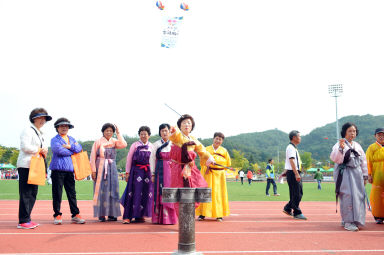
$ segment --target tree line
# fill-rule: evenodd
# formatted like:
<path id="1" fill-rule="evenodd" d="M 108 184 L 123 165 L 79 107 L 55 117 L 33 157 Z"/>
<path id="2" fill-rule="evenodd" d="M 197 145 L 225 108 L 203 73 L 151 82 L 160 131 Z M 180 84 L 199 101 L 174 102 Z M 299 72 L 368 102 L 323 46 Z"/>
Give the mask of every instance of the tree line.
<path id="1" fill-rule="evenodd" d="M 285 162 L 285 149 L 289 142 L 288 134 L 277 129 L 261 132 L 247 133 L 225 138 L 223 145 L 228 151 L 232 159 L 232 166 L 238 168 L 245 170 L 250 169 L 256 171 L 265 169 L 268 159 L 273 158 L 275 163 L 275 168 L 281 172 L 284 168 Z M 317 128 L 306 135 L 302 135 L 302 142 L 298 147 L 303 164 L 303 169 L 307 169 L 313 166 L 327 168 L 332 163 L 329 159 L 329 155 L 332 148 L 336 141 L 335 121 L 322 127 Z M 350 121 L 356 124 L 360 132 L 356 140 L 366 150 L 370 144 L 374 142 L 374 138 L 373 133 L 376 128 L 384 126 L 384 115 L 376 116 L 369 115 L 357 116 L 354 115 L 341 118 L 339 121 L 340 127 L 346 122 Z M 136 137 L 123 136 L 128 144 L 128 148 L 117 150 L 116 160 L 118 169 L 125 170 L 126 158 L 129 151 L 129 146 L 140 138 Z M 0 163 L 9 163 L 16 165 L 18 154 L 18 149 L 0 146 Z M 85 151 L 90 154 L 94 141 L 79 141 Z M 199 139 L 203 145 L 207 146 L 212 144 L 212 137 L 205 139 Z M 150 142 L 154 142 L 161 138 L 157 135 L 150 137 Z M 199 167 L 199 160 L 197 156 L 196 162 Z M 50 150 L 48 160 L 52 155 Z"/>

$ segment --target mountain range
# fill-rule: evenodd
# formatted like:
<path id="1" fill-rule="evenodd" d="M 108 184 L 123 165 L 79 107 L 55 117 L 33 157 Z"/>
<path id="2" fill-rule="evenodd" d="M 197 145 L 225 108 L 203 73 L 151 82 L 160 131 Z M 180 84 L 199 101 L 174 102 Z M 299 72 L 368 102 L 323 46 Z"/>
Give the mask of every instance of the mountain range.
<path id="1" fill-rule="evenodd" d="M 278 159 L 278 162 L 284 161 L 285 155 L 285 149 L 289 142 L 288 134 L 277 129 L 260 132 L 246 133 L 228 137 L 225 138 L 223 145 L 229 152 L 232 157 L 234 149 L 243 153 L 250 163 L 256 163 L 265 162 L 270 158 Z M 335 129 L 336 124 L 333 122 L 312 130 L 308 135 L 302 135 L 302 141 L 298 148 L 300 153 L 309 152 L 312 154 L 312 159 L 319 161 L 326 162 L 329 160 L 329 155 L 334 144 L 337 142 Z M 351 122 L 355 123 L 359 130 L 359 134 L 355 140 L 361 144 L 365 151 L 371 143 L 375 143 L 374 130 L 379 127 L 384 127 L 384 115 L 375 116 L 367 114 L 362 116 L 354 115 L 344 117 L 339 120 L 339 125 L 340 129 L 343 124 L 347 122 Z M 18 152 L 17 148 L 9 148 L 0 146 L 0 162 L 9 162 L 16 164 Z M 126 149 L 117 150 L 117 158 L 118 168 L 124 169 L 129 146 L 139 138 L 133 137 L 123 136 L 129 145 Z M 81 142 L 84 151 L 91 152 L 92 145 L 94 141 Z M 205 139 L 199 139 L 206 146 L 212 145 L 212 137 Z M 150 137 L 150 141 L 153 142 L 159 139 L 158 135 Z"/>
<path id="2" fill-rule="evenodd" d="M 276 129 L 261 132 L 247 133 L 242 134 L 225 138 L 223 145 L 230 153 L 233 149 L 242 151 L 247 159 L 252 163 L 257 162 L 264 162 L 271 158 L 280 157 L 280 162 L 285 156 L 285 149 L 289 142 L 288 134 L 282 131 Z M 300 152 L 312 152 L 312 159 L 323 161 L 328 160 L 333 145 L 337 142 L 336 133 L 336 123 L 334 122 L 312 130 L 308 135 L 302 135 L 302 140 L 298 148 Z M 358 127 L 359 133 L 355 140 L 366 150 L 370 144 L 375 142 L 374 134 L 375 128 L 384 127 L 384 115 L 377 116 L 369 115 L 357 116 L 359 115 L 351 115 L 339 119 L 339 130 L 345 122 L 352 122 Z M 212 139 L 201 140 L 204 145 L 208 145 L 212 144 Z"/>

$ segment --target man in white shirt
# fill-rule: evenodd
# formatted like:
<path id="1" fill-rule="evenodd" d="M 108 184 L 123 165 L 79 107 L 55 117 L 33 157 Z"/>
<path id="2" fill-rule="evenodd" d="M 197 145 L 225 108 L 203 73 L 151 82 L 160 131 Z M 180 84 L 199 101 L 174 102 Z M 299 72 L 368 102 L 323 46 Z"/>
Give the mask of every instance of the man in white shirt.
<path id="1" fill-rule="evenodd" d="M 301 143 L 301 137 L 299 131 L 294 130 L 289 133 L 290 144 L 286 147 L 286 160 L 285 165 L 287 182 L 289 187 L 290 196 L 290 200 L 284 207 L 283 212 L 288 215 L 293 217 L 294 219 L 305 220 L 307 219 L 302 213 L 299 206 L 303 193 L 302 183 L 301 176 L 301 161 L 299 153 L 297 149 L 297 145 Z"/>
<path id="2" fill-rule="evenodd" d="M 243 184 L 244 175 L 245 175 L 243 170 L 241 170 L 240 169 L 239 174 L 241 181 L 242 186 Z"/>

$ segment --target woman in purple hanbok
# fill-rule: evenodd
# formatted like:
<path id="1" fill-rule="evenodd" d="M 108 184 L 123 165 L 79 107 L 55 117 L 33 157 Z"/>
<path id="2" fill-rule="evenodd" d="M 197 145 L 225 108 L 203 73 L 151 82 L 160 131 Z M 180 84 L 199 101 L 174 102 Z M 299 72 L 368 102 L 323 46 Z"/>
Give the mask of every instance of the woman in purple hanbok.
<path id="1" fill-rule="evenodd" d="M 169 136 L 170 124 L 161 124 L 159 127 L 159 134 L 162 139 L 154 143 L 154 147 L 150 158 L 150 162 L 151 168 L 154 178 L 154 205 L 152 215 L 152 223 L 163 224 L 177 224 L 177 216 L 174 204 L 170 203 L 162 203 L 162 187 L 170 187 L 171 181 L 170 158 L 171 145 L 173 144 L 169 140 Z"/>
<path id="2" fill-rule="evenodd" d="M 123 219 L 123 224 L 127 224 L 131 223 L 132 219 L 135 218 L 135 222 L 144 222 L 144 216 L 151 217 L 152 213 L 153 195 L 153 187 L 151 175 L 151 171 L 149 161 L 153 146 L 149 141 L 150 133 L 150 128 L 146 126 L 141 126 L 138 132 L 140 140 L 132 144 L 129 152 L 127 156 L 126 169 L 126 177 L 127 185 L 123 195 L 120 201 L 124 208 Z"/>

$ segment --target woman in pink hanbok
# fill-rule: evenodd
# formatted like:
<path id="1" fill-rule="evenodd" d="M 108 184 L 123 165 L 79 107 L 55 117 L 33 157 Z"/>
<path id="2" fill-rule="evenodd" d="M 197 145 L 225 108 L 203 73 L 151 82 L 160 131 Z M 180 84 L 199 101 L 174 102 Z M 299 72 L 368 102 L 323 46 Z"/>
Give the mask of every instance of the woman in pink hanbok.
<path id="1" fill-rule="evenodd" d="M 170 124 L 161 124 L 159 127 L 159 135 L 161 139 L 154 143 L 153 148 L 150 159 L 150 162 L 154 185 L 154 203 L 152 215 L 152 223 L 163 224 L 177 224 L 177 216 L 175 208 L 173 203 L 162 203 L 162 187 L 170 187 L 171 181 L 170 156 L 171 146 L 172 144 L 169 140 L 169 134 Z"/>
<path id="2" fill-rule="evenodd" d="M 98 217 L 100 222 L 106 222 L 106 216 L 108 216 L 108 221 L 116 221 L 118 216 L 121 216 L 119 197 L 119 187 L 118 174 L 116 164 L 116 149 L 122 149 L 126 147 L 127 143 L 121 135 L 117 126 L 110 123 L 105 123 L 102 128 L 103 137 L 94 142 L 90 158 L 90 162 L 92 171 L 92 178 L 94 181 L 94 195 L 93 199 L 94 207 L 94 217 Z M 117 140 L 111 136 L 116 132 Z"/>
<path id="3" fill-rule="evenodd" d="M 194 137 L 190 135 L 195 125 L 194 119 L 190 115 L 186 114 L 181 116 L 177 122 L 177 127 L 171 127 L 171 134 L 170 139 L 172 143 L 171 152 L 171 168 L 172 176 L 171 187 L 189 187 L 193 188 L 200 187 L 209 187 L 201 174 L 195 163 L 196 153 L 199 155 L 201 164 L 205 164 L 208 166 L 215 162 L 214 159 L 201 143 Z"/>

